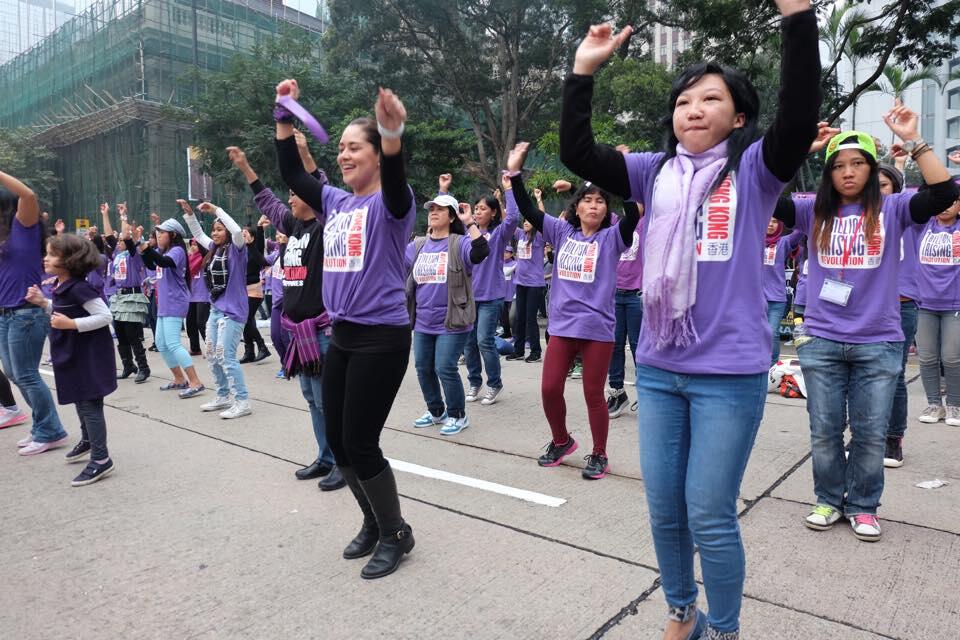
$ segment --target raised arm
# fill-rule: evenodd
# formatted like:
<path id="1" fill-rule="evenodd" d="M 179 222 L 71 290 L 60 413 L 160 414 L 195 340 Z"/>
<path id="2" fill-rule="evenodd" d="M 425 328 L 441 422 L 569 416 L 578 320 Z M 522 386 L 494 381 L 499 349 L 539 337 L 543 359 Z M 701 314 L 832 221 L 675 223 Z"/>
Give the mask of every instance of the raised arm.
<path id="1" fill-rule="evenodd" d="M 581 42 L 576 53 L 573 73 L 567 77 L 563 87 L 562 107 L 559 132 L 561 161 L 578 176 L 595 183 L 615 194 L 625 198 L 630 196 L 630 187 L 626 163 L 622 155 L 611 146 L 598 144 L 594 140 L 591 120 L 594 73 L 632 34 L 632 27 L 627 27 L 615 36 L 609 24 L 591 26 L 586 38 Z"/>
<path id="2" fill-rule="evenodd" d="M 294 135 L 295 130 L 292 124 L 292 117 L 287 117 L 281 112 L 275 110 L 276 128 L 276 138 L 275 142 L 278 156 L 278 163 L 282 178 L 288 187 L 319 214 L 323 214 L 323 192 L 324 184 L 306 170 Z M 299 88 L 295 80 L 285 80 L 277 86 L 277 96 L 289 95 L 295 99 L 299 98 Z"/>
<path id="3" fill-rule="evenodd" d="M 204 202 L 198 207 L 201 212 L 215 215 L 224 226 L 230 234 L 233 245 L 237 248 L 243 248 L 245 245 L 242 229 L 238 223 L 226 212 L 221 208 L 208 202 Z"/>
<path id="4" fill-rule="evenodd" d="M 630 201 L 624 201 L 623 206 L 623 216 L 618 223 L 618 228 L 622 239 L 624 243 L 628 248 L 632 246 L 633 242 L 633 235 L 640 220 L 641 214 L 640 208 L 637 203 Z"/>
<path id="5" fill-rule="evenodd" d="M 38 223 L 40 219 L 40 209 L 38 201 L 34 192 L 28 187 L 15 177 L 0 171 L 0 185 L 9 191 L 18 198 L 18 204 L 16 213 L 16 217 L 22 226 L 27 227 L 32 227 Z"/>
<path id="6" fill-rule="evenodd" d="M 816 17 L 809 0 L 776 0 L 783 17 L 781 24 L 782 36 L 781 84 L 777 113 L 773 123 L 765 134 L 763 144 L 763 156 L 765 164 L 772 174 L 784 183 L 790 181 L 804 162 L 812 142 L 816 138 L 818 114 L 822 99 L 820 80 L 819 35 Z"/>
<path id="7" fill-rule="evenodd" d="M 402 153 L 402 135 L 407 117 L 406 110 L 402 102 L 391 90 L 380 88 L 375 108 L 375 112 L 381 139 L 381 188 L 384 202 L 389 212 L 396 218 L 401 219 L 406 217 L 412 208 L 413 198 L 411 190 L 407 182 L 405 164 Z"/>
<path id="8" fill-rule="evenodd" d="M 489 244 L 485 236 L 481 234 L 477 225 L 474 221 L 472 209 L 469 203 L 460 203 L 458 209 L 457 215 L 463 224 L 471 241 L 471 245 L 468 258 L 471 264 L 479 264 L 489 256 Z"/>
<path id="9" fill-rule="evenodd" d="M 200 224 L 189 205 L 185 200 L 180 199 L 176 201 L 180 205 L 183 212 L 183 217 L 197 243 L 205 250 L 210 250 L 213 245 L 213 241 L 203 230 Z"/>
<path id="10" fill-rule="evenodd" d="M 114 231 L 111 224 L 109 213 L 109 205 L 106 203 L 102 203 L 99 208 L 101 216 L 103 230 L 105 235 L 113 235 Z"/>

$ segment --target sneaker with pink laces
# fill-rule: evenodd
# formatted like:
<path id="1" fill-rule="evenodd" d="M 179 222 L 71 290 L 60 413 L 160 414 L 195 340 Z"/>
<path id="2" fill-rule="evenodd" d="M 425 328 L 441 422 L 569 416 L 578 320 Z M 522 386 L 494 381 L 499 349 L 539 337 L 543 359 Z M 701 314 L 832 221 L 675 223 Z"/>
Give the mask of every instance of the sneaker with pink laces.
<path id="1" fill-rule="evenodd" d="M 849 520 L 856 538 L 860 540 L 872 542 L 880 540 L 881 534 L 881 530 L 877 516 L 870 514 L 861 514 L 849 517 Z"/>
<path id="2" fill-rule="evenodd" d="M 22 424 L 28 421 L 28 416 L 21 411 L 14 411 L 4 410 L 2 414 L 0 414 L 0 429 L 6 428 Z"/>
<path id="3" fill-rule="evenodd" d="M 23 456 L 35 455 L 60 447 L 65 446 L 68 442 L 68 436 L 55 441 L 42 443 L 38 442 L 31 442 L 20 449 L 18 453 Z"/>

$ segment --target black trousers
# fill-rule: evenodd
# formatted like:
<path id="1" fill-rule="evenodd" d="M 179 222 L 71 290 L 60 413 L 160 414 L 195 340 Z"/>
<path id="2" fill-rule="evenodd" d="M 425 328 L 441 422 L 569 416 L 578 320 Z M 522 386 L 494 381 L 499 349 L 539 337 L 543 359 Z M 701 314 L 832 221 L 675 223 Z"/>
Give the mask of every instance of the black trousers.
<path id="1" fill-rule="evenodd" d="M 255 344 L 265 350 L 266 346 L 262 336 L 256 324 L 256 314 L 258 309 L 263 302 L 263 298 L 248 297 L 248 311 L 247 320 L 243 332 L 243 339 L 247 350 L 251 352 Z"/>
<path id="2" fill-rule="evenodd" d="M 132 364 L 134 358 L 138 367 L 149 369 L 145 351 L 143 345 L 143 325 L 137 322 L 131 322 L 114 320 L 114 325 L 118 343 L 118 352 L 124 365 Z"/>
<path id="3" fill-rule="evenodd" d="M 382 353 L 362 353 L 343 350 L 331 343 L 324 359 L 322 387 L 327 439 L 339 466 L 352 467 L 360 480 L 366 481 L 376 477 L 388 465 L 379 446 L 380 436 L 407 369 L 410 353 L 408 348 L 403 351 Z"/>
<path id="4" fill-rule="evenodd" d="M 513 332 L 514 336 L 514 352 L 519 355 L 523 355 L 525 351 L 525 343 L 529 341 L 531 355 L 538 355 L 542 353 L 541 348 L 539 326 L 537 320 L 537 313 L 544 300 L 544 293 L 545 287 L 530 287 L 519 285 L 517 287 L 515 320 Z"/>
<path id="5" fill-rule="evenodd" d="M 81 427 L 82 439 L 89 442 L 91 446 L 91 461 L 103 460 L 109 457 L 107 446 L 107 438 L 103 398 L 98 399 L 84 400 L 79 401 L 75 404 Z"/>
<path id="6" fill-rule="evenodd" d="M 12 392 L 12 388 L 8 379 L 0 369 L 0 405 L 7 407 L 17 404 Z"/>
<path id="7" fill-rule="evenodd" d="M 188 337 L 191 351 L 196 352 L 202 351 L 201 340 L 205 341 L 206 333 L 206 325 L 208 320 L 210 309 L 210 302 L 190 302 L 186 323 Z"/>

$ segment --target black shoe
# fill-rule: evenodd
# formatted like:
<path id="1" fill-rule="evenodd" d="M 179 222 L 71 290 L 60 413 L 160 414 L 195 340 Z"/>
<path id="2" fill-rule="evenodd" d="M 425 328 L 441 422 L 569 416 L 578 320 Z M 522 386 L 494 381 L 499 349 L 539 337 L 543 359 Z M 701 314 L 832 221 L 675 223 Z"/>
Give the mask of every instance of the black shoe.
<path id="1" fill-rule="evenodd" d="M 389 464 L 382 472 L 370 480 L 360 482 L 377 522 L 380 532 L 380 537 L 373 555 L 361 572 L 361 577 L 365 579 L 374 579 L 386 576 L 395 571 L 403 557 L 413 549 L 414 543 L 411 527 L 403 520 L 394 475 Z"/>
<path id="2" fill-rule="evenodd" d="M 75 487 L 88 485 L 98 481 L 112 472 L 116 469 L 116 465 L 113 463 L 112 459 L 108 459 L 105 463 L 101 464 L 91 461 L 87 466 L 70 484 Z"/>
<path id="3" fill-rule="evenodd" d="M 85 440 L 80 440 L 72 450 L 65 455 L 65 459 L 69 462 L 79 461 L 88 457 L 90 453 L 91 447 L 90 443 Z"/>
<path id="4" fill-rule="evenodd" d="M 888 437 L 886 439 L 885 451 L 883 463 L 884 467 L 893 468 L 900 468 L 903 464 L 902 437 Z"/>
<path id="5" fill-rule="evenodd" d="M 329 463 L 317 460 L 310 465 L 300 469 L 295 472 L 295 475 L 298 480 L 307 480 L 319 478 L 326 476 L 331 472 L 333 465 Z"/>
<path id="6" fill-rule="evenodd" d="M 253 362 L 258 362 L 267 358 L 271 355 L 271 352 L 267 349 L 265 345 L 261 345 L 258 349 L 256 355 L 253 360 Z"/>
<path id="7" fill-rule="evenodd" d="M 524 354 L 522 353 L 511 353 L 505 357 L 505 360 L 510 361 L 524 360 Z"/>
<path id="8" fill-rule="evenodd" d="M 543 359 L 540 353 L 534 354 L 532 353 L 524 359 L 526 363 L 534 363 L 539 362 Z"/>
<path id="9" fill-rule="evenodd" d="M 154 352 L 158 352 L 158 348 L 156 344 L 152 344 L 148 349 L 148 351 Z"/>
<path id="10" fill-rule="evenodd" d="M 607 401 L 608 414 L 611 419 L 619 417 L 628 406 L 629 402 L 626 392 L 622 389 L 612 389 Z"/>
<path id="11" fill-rule="evenodd" d="M 318 483 L 318 486 L 321 491 L 331 491 L 341 489 L 346 485 L 346 481 L 337 466 L 334 465 L 329 474 Z"/>
<path id="12" fill-rule="evenodd" d="M 253 348 L 246 348 L 243 357 L 239 359 L 238 364 L 244 364 L 253 362 L 255 353 Z"/>
<path id="13" fill-rule="evenodd" d="M 562 445 L 556 445 L 552 440 L 547 446 L 547 452 L 538 458 L 538 465 L 545 467 L 554 467 L 559 465 L 565 457 L 571 454 L 576 450 L 578 445 L 572 436 L 568 436 L 568 441 Z"/>
<path id="14" fill-rule="evenodd" d="M 592 454 L 585 457 L 586 464 L 582 472 L 582 478 L 593 480 L 600 479 L 606 476 L 609 470 L 608 457 L 602 454 Z"/>
<path id="15" fill-rule="evenodd" d="M 141 384 L 147 381 L 151 373 L 149 368 L 140 368 L 134 381 L 137 384 Z"/>
<path id="16" fill-rule="evenodd" d="M 122 379 L 126 379 L 130 376 L 138 372 L 138 368 L 131 364 L 125 364 L 123 369 L 121 373 L 116 376 L 118 380 Z"/>
<path id="17" fill-rule="evenodd" d="M 363 523 L 359 532 L 343 551 L 343 559 L 356 559 L 372 554 L 380 537 L 379 528 L 371 506 L 351 466 L 345 467 L 341 471 L 363 514 Z"/>

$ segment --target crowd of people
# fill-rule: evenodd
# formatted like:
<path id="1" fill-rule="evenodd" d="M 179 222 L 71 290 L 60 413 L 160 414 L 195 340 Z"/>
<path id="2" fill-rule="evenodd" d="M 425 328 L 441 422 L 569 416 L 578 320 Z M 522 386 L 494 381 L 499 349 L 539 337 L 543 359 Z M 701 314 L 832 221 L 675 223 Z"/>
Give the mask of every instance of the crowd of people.
<path id="1" fill-rule="evenodd" d="M 454 175 L 439 176 L 437 195 L 425 204 L 427 233 L 414 237 L 417 208 L 407 177 L 402 144 L 407 112 L 393 91 L 380 89 L 372 117 L 353 120 L 340 136 L 337 162 L 344 188 L 333 186 L 311 157 L 304 136 L 294 128 L 300 89 L 294 79 L 278 84 L 274 114 L 279 170 L 289 194 L 285 201 L 263 184 L 241 148 L 226 149 L 263 217 L 246 228 L 216 204 L 178 202 L 182 220 L 154 217 L 148 233 L 118 204 L 120 227 L 115 233 L 107 204 L 101 208 L 103 230 L 85 237 L 46 229 L 34 192 L 15 177 L 0 172 L 0 360 L 32 411 L 32 432 L 18 443 L 20 455 L 37 455 L 69 442 L 38 368 L 48 336 L 59 403 L 76 405 L 82 433 L 66 460 L 89 460 L 73 485 L 94 483 L 118 468 L 108 450 L 104 399 L 130 376 L 142 384 L 152 375 L 143 345 L 147 326 L 173 380 L 159 388 L 187 400 L 207 392 L 193 358 L 205 358 L 216 390 L 198 408 L 234 420 L 252 412 L 242 364 L 271 357 L 255 321 L 262 306 L 271 319 L 271 342 L 282 362 L 277 377 L 298 379 L 317 443 L 316 459 L 295 474 L 327 491 L 348 487 L 361 511 L 361 529 L 341 553 L 346 560 L 370 556 L 360 575 L 369 579 L 388 576 L 414 547 L 413 530 L 403 517 L 393 472 L 380 447 L 380 436 L 412 356 L 426 411 L 411 426 L 454 436 L 470 426 L 467 403 L 489 406 L 506 399 L 501 358 L 541 365 L 541 401 L 550 436 L 538 465 L 556 468 L 580 446 L 569 433 L 564 392 L 567 377 L 581 377 L 592 442 L 581 475 L 592 481 L 609 474 L 608 423 L 630 407 L 625 387 L 626 346 L 634 359 L 641 468 L 668 616 L 665 638 L 737 638 L 746 562 L 737 519 L 737 495 L 766 404 L 769 370 L 779 359 L 781 322 L 787 314 L 786 264 L 794 264 L 799 278 L 792 301 L 810 422 L 815 503 L 803 524 L 821 531 L 846 518 L 858 540 L 878 541 L 885 466 L 901 466 L 907 418 L 904 369 L 915 336 L 927 402 L 919 421 L 960 426 L 960 195 L 943 162 L 919 134 L 917 115 L 898 102 L 883 119 L 898 141 L 891 149 L 894 164 L 882 163 L 873 137 L 818 122 L 821 99 L 817 22 L 808 0 L 777 0 L 782 16 L 781 89 L 773 123 L 761 132 L 758 94 L 744 73 L 710 63 L 698 63 L 679 73 L 670 92 L 666 150 L 647 154 L 596 143 L 591 126 L 593 75 L 631 32 L 592 26 L 563 85 L 560 159 L 583 183 L 557 182 L 555 190 L 572 194 L 560 215 L 548 214 L 539 189 L 532 199 L 523 179 L 527 142 L 509 151 L 498 192 L 465 203 L 453 195 Z M 816 196 L 782 195 L 809 154 L 824 152 L 824 169 Z M 0 426 L 28 421 L 2 376 Z M 693 549 L 698 548 L 710 613 L 698 609 Z M 904 189 L 903 162 L 910 157 L 924 178 L 920 190 Z M 544 352 L 537 319 L 547 316 Z M 457 365 L 466 363 L 466 386 Z"/>

